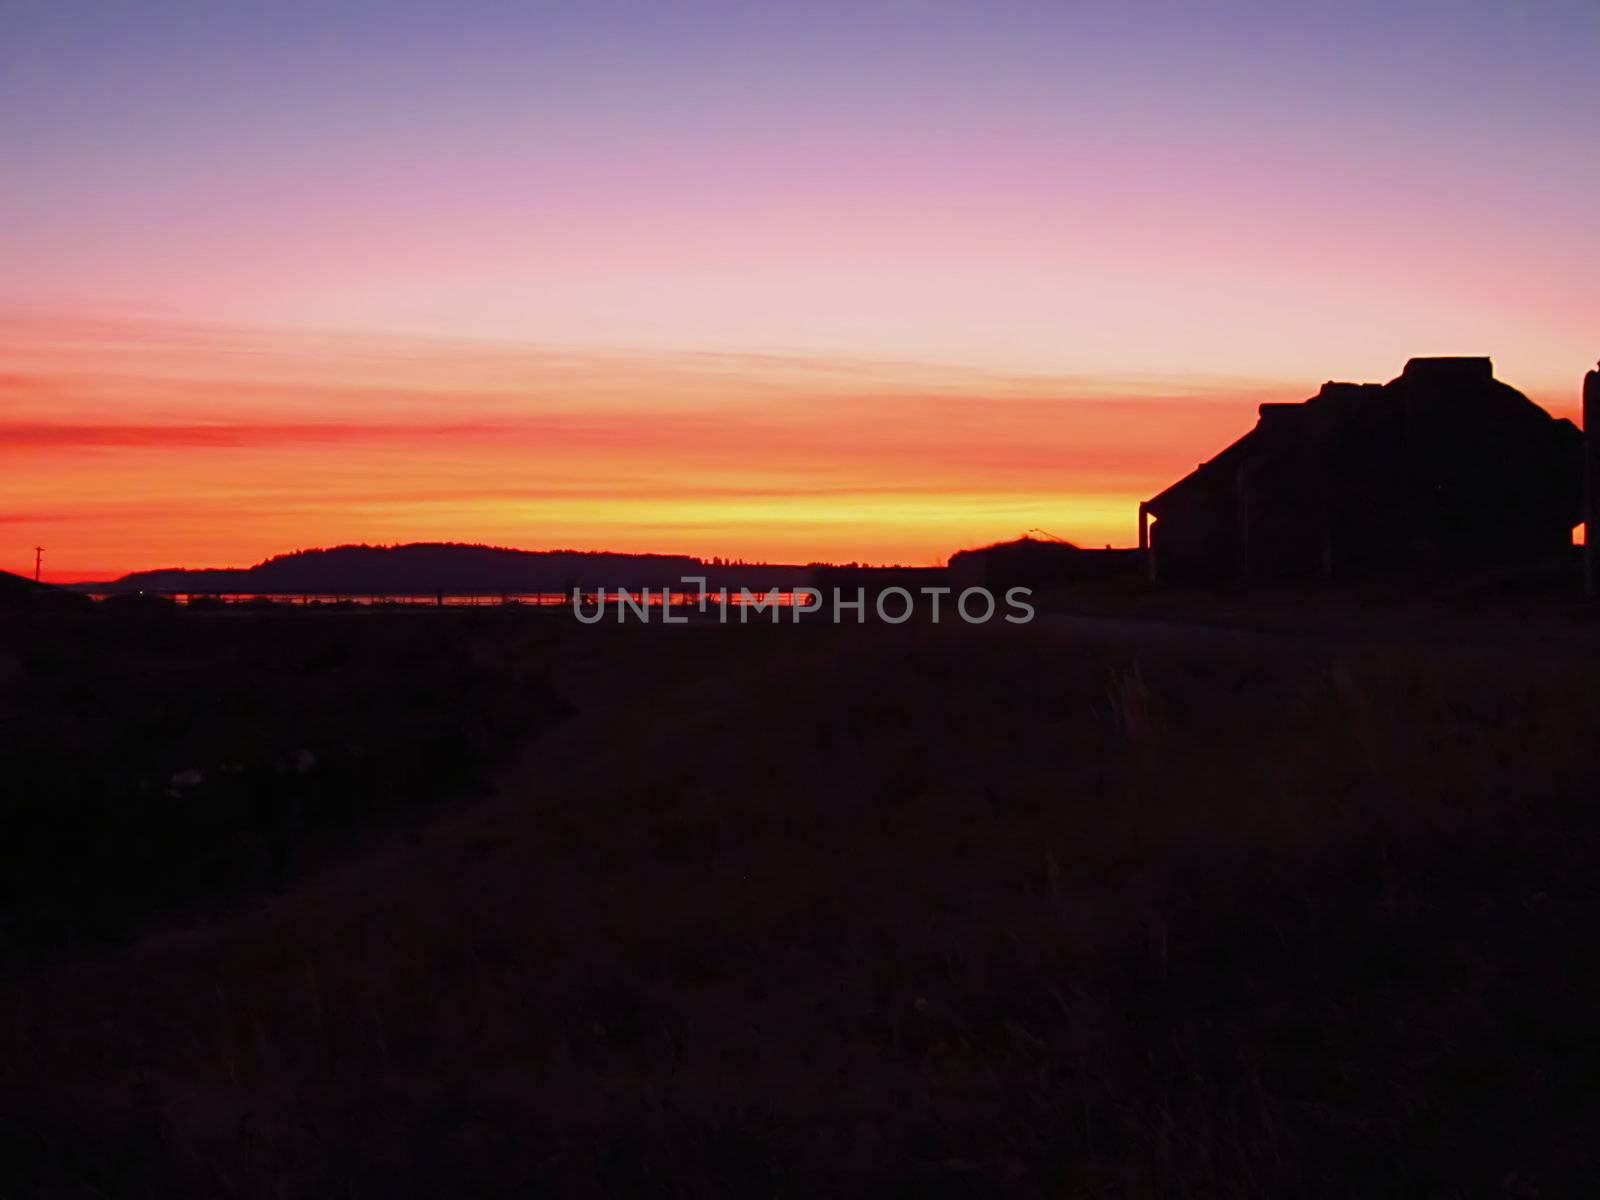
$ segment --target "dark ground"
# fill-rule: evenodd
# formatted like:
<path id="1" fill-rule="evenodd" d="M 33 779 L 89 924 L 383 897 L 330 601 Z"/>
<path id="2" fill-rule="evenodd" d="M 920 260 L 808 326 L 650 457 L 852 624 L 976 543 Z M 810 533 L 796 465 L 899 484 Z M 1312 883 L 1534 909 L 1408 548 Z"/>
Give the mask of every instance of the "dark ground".
<path id="1" fill-rule="evenodd" d="M 1059 615 L 1026 627 L 579 627 L 552 613 L 108 613 L 8 620 L 0 646 L 7 780 L 7 979 L 0 990 L 0 1197 L 636 1195 L 1579 1196 L 1600 1188 L 1599 819 L 1595 807 L 1598 656 L 1573 611 L 1547 607 L 1510 641 L 1499 609 L 1443 638 L 1392 614 L 1374 639 L 1322 622 L 1316 636 L 1249 636 Z"/>

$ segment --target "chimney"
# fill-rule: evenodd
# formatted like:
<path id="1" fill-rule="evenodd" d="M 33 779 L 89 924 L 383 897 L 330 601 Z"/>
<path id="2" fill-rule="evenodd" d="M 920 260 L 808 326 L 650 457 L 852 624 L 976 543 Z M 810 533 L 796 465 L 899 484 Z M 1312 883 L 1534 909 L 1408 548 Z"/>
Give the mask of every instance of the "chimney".
<path id="1" fill-rule="evenodd" d="M 1408 360 L 1401 375 L 1404 379 L 1442 383 L 1473 383 L 1491 381 L 1494 375 L 1490 357 L 1418 357 Z"/>
<path id="2" fill-rule="evenodd" d="M 1300 402 L 1263 402 L 1258 407 L 1258 420 L 1263 425 L 1271 424 L 1275 427 L 1283 424 L 1295 414 L 1304 412 L 1304 404 Z"/>

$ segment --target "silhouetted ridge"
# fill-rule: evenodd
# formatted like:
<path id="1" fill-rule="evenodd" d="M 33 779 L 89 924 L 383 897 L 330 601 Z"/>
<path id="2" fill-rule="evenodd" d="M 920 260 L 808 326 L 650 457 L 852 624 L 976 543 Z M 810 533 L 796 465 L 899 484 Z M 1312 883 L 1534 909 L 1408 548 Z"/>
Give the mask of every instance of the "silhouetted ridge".
<path id="1" fill-rule="evenodd" d="M 363 594 L 502 593 L 564 591 L 573 587 L 589 589 L 677 587 L 684 576 L 706 576 L 711 586 L 797 586 L 810 576 L 805 567 L 785 565 L 710 565 L 693 556 L 560 550 L 532 551 L 458 543 L 415 543 L 395 546 L 352 545 L 297 551 L 270 558 L 249 568 L 208 570 L 166 569 L 130 573 L 109 586 L 114 591 L 295 594 Z"/>
<path id="2" fill-rule="evenodd" d="M 41 604 L 54 604 L 69 603 L 74 599 L 73 594 L 53 585 L 41 583 L 10 572 L 0 571 L 0 607 L 7 608 L 31 607 Z"/>

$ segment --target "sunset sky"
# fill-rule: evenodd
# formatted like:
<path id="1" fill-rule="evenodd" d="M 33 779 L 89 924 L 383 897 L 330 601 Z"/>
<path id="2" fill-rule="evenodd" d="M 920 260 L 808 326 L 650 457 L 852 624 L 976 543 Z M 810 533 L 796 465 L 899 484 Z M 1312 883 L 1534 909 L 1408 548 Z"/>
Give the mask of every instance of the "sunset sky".
<path id="1" fill-rule="evenodd" d="M 100 578 L 141 567 L 243 565 L 298 546 L 433 539 L 799 560 L 940 561 L 953 550 L 1041 528 L 1089 545 L 1132 540 L 1135 505 L 1249 426 L 1262 399 L 1302 400 L 1328 378 L 1387 380 L 1414 354 L 1491 354 L 1499 376 L 1568 417 L 1600 345 L 1600 7 L 1593 0 L 1454 3 L 570 3 L 0 1 L 0 567 L 31 574 L 34 544 L 46 546 L 46 579 Z"/>

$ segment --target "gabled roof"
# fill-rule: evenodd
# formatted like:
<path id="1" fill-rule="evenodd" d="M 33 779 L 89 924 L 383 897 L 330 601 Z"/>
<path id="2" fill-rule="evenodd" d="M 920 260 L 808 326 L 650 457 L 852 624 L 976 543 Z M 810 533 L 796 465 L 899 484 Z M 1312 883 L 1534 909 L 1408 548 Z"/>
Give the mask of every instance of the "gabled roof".
<path id="1" fill-rule="evenodd" d="M 1570 422 L 1556 420 L 1526 396 L 1493 377 L 1492 361 L 1485 357 L 1411 358 L 1400 376 L 1384 385 L 1326 382 L 1315 397 L 1299 403 L 1264 403 L 1259 407 L 1256 427 L 1143 504 L 1159 519 L 1162 509 L 1233 485 L 1237 468 L 1243 464 L 1293 462 L 1293 455 L 1325 456 L 1346 431 L 1361 428 L 1382 430 L 1388 420 L 1422 419 L 1440 422 L 1440 407 L 1473 401 L 1495 406 L 1495 411 L 1531 425 L 1562 428 L 1562 435 L 1580 436 Z"/>
<path id="2" fill-rule="evenodd" d="M 1343 419 L 1373 403 L 1382 386 L 1333 382 L 1325 383 L 1317 396 L 1302 402 L 1270 402 L 1259 405 L 1257 426 L 1144 504 L 1159 517 L 1161 508 L 1206 488 L 1231 485 L 1234 471 L 1244 463 L 1286 454 L 1326 436 Z"/>

